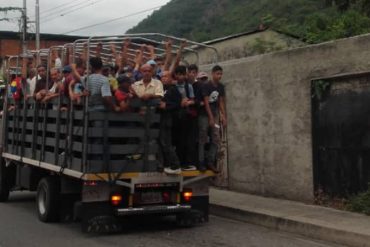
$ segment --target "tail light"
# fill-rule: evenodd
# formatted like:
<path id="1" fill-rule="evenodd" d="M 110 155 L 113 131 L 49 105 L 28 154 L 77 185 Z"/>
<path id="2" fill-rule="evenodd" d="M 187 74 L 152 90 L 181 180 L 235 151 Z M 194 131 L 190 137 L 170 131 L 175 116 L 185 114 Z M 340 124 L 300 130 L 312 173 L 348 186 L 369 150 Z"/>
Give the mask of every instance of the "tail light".
<path id="1" fill-rule="evenodd" d="M 186 202 L 190 202 L 192 198 L 193 194 L 192 191 L 184 191 L 183 194 L 183 200 Z"/>
<path id="2" fill-rule="evenodd" d="M 122 195 L 118 194 L 114 194 L 112 195 L 111 196 L 111 203 L 113 206 L 117 206 L 121 204 L 123 198 Z"/>

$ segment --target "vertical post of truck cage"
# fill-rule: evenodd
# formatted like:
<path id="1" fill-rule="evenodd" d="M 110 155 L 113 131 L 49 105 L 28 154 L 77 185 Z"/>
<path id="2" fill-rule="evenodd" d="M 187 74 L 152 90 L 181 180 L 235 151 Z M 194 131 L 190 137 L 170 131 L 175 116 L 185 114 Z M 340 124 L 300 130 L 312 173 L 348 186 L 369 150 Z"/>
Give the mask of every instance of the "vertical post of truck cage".
<path id="1" fill-rule="evenodd" d="M 37 158 L 37 147 L 38 145 L 42 145 L 42 143 L 38 144 L 39 139 L 38 134 L 40 128 L 39 127 L 39 122 L 40 114 L 39 116 L 40 110 L 40 103 L 35 100 L 33 106 L 34 106 L 33 125 L 33 140 L 31 145 L 32 153 L 32 159 L 36 160 Z M 38 65 L 41 65 L 41 53 L 46 51 L 44 50 L 40 50 L 36 51 L 36 69 Z M 36 81 L 37 83 L 37 79 L 38 75 L 36 75 Z M 47 69 L 47 66 L 45 66 L 45 69 Z"/>
<path id="2" fill-rule="evenodd" d="M 74 131 L 73 126 L 73 122 L 75 111 L 74 105 L 72 101 L 70 101 L 70 105 L 68 114 L 69 116 L 67 135 L 66 142 L 66 155 L 67 153 L 65 160 L 67 168 L 68 167 L 72 170 L 74 154 L 73 153 L 73 133 Z M 72 50 L 72 63 L 75 63 L 75 59 L 77 54 L 76 52 L 77 48 L 77 43 L 83 41 L 80 39 L 75 41 L 72 45 L 73 49 Z M 81 164 L 80 171 L 83 171 L 83 166 L 81 161 Z"/>
<path id="3" fill-rule="evenodd" d="M 14 102 L 13 118 L 12 135 L 12 152 L 13 154 L 16 153 L 17 146 L 15 145 L 17 141 L 17 136 L 16 132 L 18 132 L 17 125 L 18 119 L 17 114 L 18 108 L 14 99 L 11 100 Z M 17 56 L 15 72 L 16 76 L 17 76 L 19 65 L 19 56 Z"/>
<path id="4" fill-rule="evenodd" d="M 34 98 L 34 107 L 33 122 L 32 141 L 31 146 L 32 154 L 31 158 L 35 160 L 36 158 L 36 154 L 38 138 L 38 130 L 39 122 L 38 124 L 39 114 L 39 103 Z M 40 64 L 40 51 L 39 49 L 36 53 L 36 69 Z M 36 83 L 37 85 L 38 77 L 38 72 L 37 70 L 36 77 Z"/>
<path id="5" fill-rule="evenodd" d="M 48 107 L 47 103 L 45 103 L 42 108 L 44 112 L 43 113 L 43 122 L 42 135 L 41 150 L 40 157 L 40 161 L 44 161 L 45 159 L 45 151 L 46 133 L 47 122 L 48 112 Z M 45 89 L 48 90 L 50 77 L 50 68 L 51 64 L 50 57 L 50 52 L 52 48 L 49 48 L 47 52 L 47 59 L 46 78 L 46 82 Z"/>
<path id="6" fill-rule="evenodd" d="M 16 143 L 15 150 L 15 154 L 19 155 L 19 151 L 20 147 L 19 142 L 20 144 L 20 134 L 19 132 L 20 128 L 20 124 L 21 106 L 21 100 L 14 100 L 15 109 L 14 110 L 15 124 L 16 137 L 15 142 Z M 21 70 L 19 59 L 20 61 L 20 56 L 18 56 L 18 60 L 17 73 L 16 78 L 19 79 L 20 79 L 20 83 L 22 83 L 22 79 L 21 75 L 22 68 Z M 18 86 L 17 84 L 16 87 Z M 17 88 L 16 90 L 18 90 Z"/>
<path id="7" fill-rule="evenodd" d="M 59 164 L 59 151 L 60 147 L 59 145 L 60 137 L 60 133 L 61 125 L 60 127 L 61 117 L 61 113 L 60 109 L 61 105 L 61 99 L 62 95 L 60 93 L 57 99 L 58 102 L 56 124 L 55 140 L 54 155 L 55 165 L 58 166 Z"/>
<path id="8" fill-rule="evenodd" d="M 68 157 L 65 162 L 66 162 L 66 166 L 70 168 L 72 167 L 73 156 L 73 152 L 72 147 L 73 149 L 73 123 L 74 109 L 74 105 L 71 99 L 68 115 L 69 115 L 68 128 L 66 137 L 66 154 L 69 154 L 65 156 Z M 73 44 L 73 48 L 72 53 L 73 51 L 72 59 L 72 63 L 75 63 L 76 49 L 76 45 L 77 39 Z"/>
<path id="9" fill-rule="evenodd" d="M 8 60 L 6 67 L 7 84 L 5 85 L 4 94 L 3 117 L 2 115 L 2 129 L 3 133 L 2 140 L 2 152 L 7 152 L 8 146 L 8 142 L 7 144 L 8 138 L 8 130 L 7 132 L 8 126 L 8 120 L 7 122 L 8 116 L 8 102 L 9 84 L 11 79 L 10 70 L 10 63 L 11 57 L 9 57 Z"/>
<path id="10" fill-rule="evenodd" d="M 85 101 L 83 109 L 84 114 L 83 121 L 84 119 L 83 128 L 83 138 L 82 159 L 82 169 L 83 173 L 86 173 L 87 167 L 87 159 L 88 139 L 88 127 L 89 123 L 88 110 L 89 95 L 85 96 Z M 89 71 L 90 69 L 90 65 L 89 61 L 90 57 L 90 49 L 91 37 L 89 37 L 87 41 L 87 48 L 86 67 L 87 75 L 85 81 L 84 79 L 85 84 L 84 87 L 88 90 L 89 90 L 88 86 L 91 72 Z"/>
<path id="11" fill-rule="evenodd" d="M 61 117 L 61 110 L 60 112 L 61 104 L 61 97 L 62 97 L 61 93 L 58 88 L 59 95 L 57 98 L 57 108 L 56 123 L 55 140 L 54 155 L 55 165 L 58 166 L 60 162 L 59 161 L 59 151 L 60 147 L 59 145 L 60 137 L 60 133 L 61 125 L 60 127 Z M 62 62 L 62 69 L 63 67 L 63 60 Z M 63 52 L 63 47 L 62 49 L 62 54 Z M 54 108 L 53 110 L 55 110 Z"/>
<path id="12" fill-rule="evenodd" d="M 27 98 L 23 92 L 23 98 L 22 123 L 21 142 L 21 149 L 20 156 L 23 157 L 24 155 L 25 137 L 26 133 L 27 115 L 27 108 L 28 110 L 27 103 L 28 99 Z M 22 61 L 22 75 L 21 82 L 23 85 L 23 80 L 25 80 L 27 79 L 27 75 L 26 74 L 24 79 L 23 76 L 23 66 L 25 63 L 26 62 Z M 27 59 L 28 61 L 28 55 L 27 57 L 24 53 L 23 59 Z M 24 82 L 27 83 L 27 81 Z"/>
<path id="13" fill-rule="evenodd" d="M 64 145 L 64 155 L 63 162 L 62 166 L 65 168 L 68 167 L 68 159 L 71 159 L 72 155 L 70 154 L 72 154 L 70 149 L 68 149 L 69 145 L 70 140 L 71 141 L 73 133 L 72 133 L 70 129 L 71 129 L 72 123 L 71 124 L 72 118 L 71 113 L 73 110 L 73 105 L 72 100 L 69 100 L 68 106 L 68 110 L 66 113 L 66 128 Z M 65 58 L 64 53 L 62 55 L 62 61 L 65 65 L 66 64 L 65 60 L 66 58 L 68 62 L 69 61 L 69 57 Z M 72 45 L 70 44 L 65 44 L 64 47 L 66 50 L 66 51 L 70 48 L 67 47 Z M 66 52 L 69 56 L 71 56 L 71 54 L 70 54 Z M 69 88 L 65 89 L 68 90 L 69 90 Z M 74 56 L 73 59 L 74 61 Z"/>
<path id="14" fill-rule="evenodd" d="M 57 167 L 59 164 L 59 152 L 60 148 L 59 144 L 60 138 L 60 133 L 61 125 L 60 127 L 61 117 L 61 110 L 60 112 L 61 105 L 61 101 L 62 95 L 58 88 L 59 95 L 57 98 L 56 121 L 55 125 L 56 125 L 55 133 L 55 137 L 54 156 L 54 163 Z M 62 54 L 63 52 L 63 47 L 58 46 L 56 47 L 51 47 L 50 50 L 52 52 L 57 49 L 59 52 L 59 49 L 62 49 Z M 52 111 L 54 111 L 54 105 Z M 52 100 L 55 102 L 55 99 Z M 49 111 L 48 108 L 47 111 Z M 63 60 L 62 63 L 63 65 Z"/>

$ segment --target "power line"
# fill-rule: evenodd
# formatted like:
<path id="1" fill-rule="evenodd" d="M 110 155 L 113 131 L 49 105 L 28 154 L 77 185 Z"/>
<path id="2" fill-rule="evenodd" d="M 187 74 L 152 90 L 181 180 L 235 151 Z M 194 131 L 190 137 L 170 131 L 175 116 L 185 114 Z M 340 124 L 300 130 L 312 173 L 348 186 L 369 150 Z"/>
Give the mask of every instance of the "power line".
<path id="1" fill-rule="evenodd" d="M 102 22 L 86 26 L 76 29 L 63 33 L 60 34 L 67 34 L 82 30 L 90 28 L 97 26 L 106 24 L 112 22 L 122 19 L 130 17 L 144 13 L 150 11 L 160 8 L 165 5 L 160 5 L 162 6 L 159 6 L 144 10 L 137 12 L 124 16 L 119 17 Z"/>
<path id="2" fill-rule="evenodd" d="M 84 1 L 77 4 L 70 6 L 67 6 L 73 4 L 80 1 L 81 0 L 74 0 L 76 1 L 72 1 L 59 5 L 56 6 L 40 12 L 41 15 L 48 15 L 53 13 L 48 13 L 46 12 L 51 12 L 56 13 L 60 11 L 63 11 L 67 9 L 75 6 L 75 5 L 79 5 L 89 1 L 92 1 L 90 0 L 82 0 Z M 34 14 L 33 16 L 29 17 L 32 19 L 35 18 Z"/>
<path id="3" fill-rule="evenodd" d="M 65 3 L 48 9 L 47 9 L 41 12 L 43 13 L 51 11 L 61 7 L 65 7 L 65 6 L 75 2 L 77 1 L 72 1 Z"/>
<path id="4" fill-rule="evenodd" d="M 97 1 L 90 3 L 86 5 L 81 6 L 81 7 L 70 10 L 71 11 L 64 12 L 53 17 L 49 18 L 48 18 L 45 20 L 43 20 L 43 23 L 51 21 L 57 18 L 64 17 L 64 16 L 84 8 L 89 7 L 96 4 L 101 1 L 103 0 L 97 0 Z"/>
<path id="5" fill-rule="evenodd" d="M 42 19 L 54 16 L 56 14 L 61 13 L 59 12 L 64 12 L 74 8 L 85 4 L 86 3 L 93 1 L 94 0 L 86 0 L 84 1 L 70 6 L 60 9 L 56 10 L 43 16 L 41 16 Z"/>

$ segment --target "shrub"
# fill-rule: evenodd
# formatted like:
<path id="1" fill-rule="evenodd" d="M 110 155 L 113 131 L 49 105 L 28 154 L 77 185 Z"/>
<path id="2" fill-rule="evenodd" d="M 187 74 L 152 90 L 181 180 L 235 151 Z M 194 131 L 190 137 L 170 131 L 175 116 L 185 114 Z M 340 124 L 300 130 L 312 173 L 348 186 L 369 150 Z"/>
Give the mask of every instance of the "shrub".
<path id="1" fill-rule="evenodd" d="M 369 188 L 366 192 L 360 193 L 351 197 L 350 198 L 347 205 L 346 209 L 353 212 L 362 213 L 368 215 L 370 215 L 370 186 L 369 184 Z"/>

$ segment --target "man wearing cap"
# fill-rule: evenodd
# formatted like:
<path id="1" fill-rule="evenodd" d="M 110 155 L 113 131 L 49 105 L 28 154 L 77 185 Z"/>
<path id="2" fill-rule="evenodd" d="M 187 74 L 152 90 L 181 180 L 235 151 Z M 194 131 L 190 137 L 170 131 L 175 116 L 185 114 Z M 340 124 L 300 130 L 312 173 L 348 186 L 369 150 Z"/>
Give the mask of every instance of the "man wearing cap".
<path id="1" fill-rule="evenodd" d="M 208 82 L 208 74 L 205 72 L 199 72 L 196 78 L 196 80 L 193 84 L 194 91 L 198 108 L 198 111 L 201 111 L 204 107 L 203 97 L 202 96 L 201 89 L 204 84 Z"/>
<path id="2" fill-rule="evenodd" d="M 160 80 L 161 76 L 161 71 L 159 67 L 157 66 L 157 62 L 154 60 L 152 59 L 146 62 L 148 63 L 145 64 L 148 64 L 152 66 L 153 70 L 153 78 Z"/>

